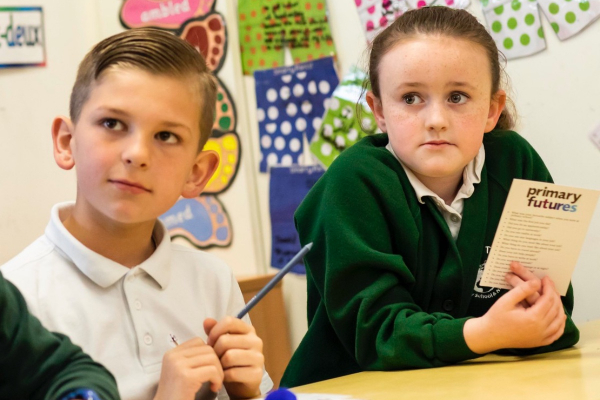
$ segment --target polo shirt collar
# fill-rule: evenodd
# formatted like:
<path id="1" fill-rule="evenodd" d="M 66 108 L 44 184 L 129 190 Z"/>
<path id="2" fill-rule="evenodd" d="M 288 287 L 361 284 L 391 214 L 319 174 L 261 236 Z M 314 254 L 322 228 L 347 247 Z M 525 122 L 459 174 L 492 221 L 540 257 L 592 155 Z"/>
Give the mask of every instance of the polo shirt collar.
<path id="1" fill-rule="evenodd" d="M 164 289 L 170 281 L 171 265 L 171 241 L 168 233 L 161 221 L 157 220 L 153 233 L 157 248 L 149 258 L 137 266 L 130 268 L 126 267 L 95 252 L 88 248 L 75 238 L 63 225 L 60 214 L 67 212 L 74 206 L 74 202 L 64 202 L 56 205 L 52 208 L 50 221 L 45 230 L 45 234 L 63 256 L 71 260 L 80 271 L 100 287 L 106 288 L 114 284 L 128 274 L 135 274 L 146 273 L 156 281 L 160 287 Z"/>
<path id="2" fill-rule="evenodd" d="M 485 159 L 485 152 L 483 144 L 482 144 L 475 158 L 469 162 L 463 171 L 463 183 L 454 200 L 455 201 L 471 197 L 474 190 L 474 185 L 481 182 L 481 174 Z M 385 148 L 391 152 L 398 161 L 399 161 L 416 193 L 418 201 L 422 204 L 424 204 L 423 197 L 430 196 L 437 200 L 439 204 L 444 204 L 444 201 L 435 193 L 425 186 L 403 162 L 397 156 L 392 147 L 389 141 Z"/>

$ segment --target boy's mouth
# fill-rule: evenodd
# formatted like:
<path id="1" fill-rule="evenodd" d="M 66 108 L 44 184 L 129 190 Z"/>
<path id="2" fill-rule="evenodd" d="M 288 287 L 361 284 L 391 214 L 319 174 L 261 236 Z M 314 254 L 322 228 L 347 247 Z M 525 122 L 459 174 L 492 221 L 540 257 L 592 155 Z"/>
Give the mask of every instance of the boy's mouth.
<path id="1" fill-rule="evenodd" d="M 153 192 L 149 189 L 138 183 L 133 182 L 125 180 L 109 180 L 109 182 L 115 184 L 119 189 L 130 192 L 135 193 L 139 193 L 146 192 L 150 193 Z"/>
<path id="2" fill-rule="evenodd" d="M 434 140 L 424 143 L 424 145 L 438 146 L 445 145 L 451 145 L 451 143 L 443 140 Z"/>

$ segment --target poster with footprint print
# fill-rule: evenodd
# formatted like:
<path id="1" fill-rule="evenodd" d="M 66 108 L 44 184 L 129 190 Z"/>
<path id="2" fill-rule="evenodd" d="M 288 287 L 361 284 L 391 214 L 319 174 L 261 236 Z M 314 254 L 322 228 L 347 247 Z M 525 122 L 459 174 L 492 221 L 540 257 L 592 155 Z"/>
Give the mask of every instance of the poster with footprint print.
<path id="1" fill-rule="evenodd" d="M 120 15 L 121 24 L 127 29 L 149 26 L 167 30 L 177 30 L 186 21 L 192 18 L 209 13 L 214 7 L 215 0 L 125 0 L 121 6 Z"/>

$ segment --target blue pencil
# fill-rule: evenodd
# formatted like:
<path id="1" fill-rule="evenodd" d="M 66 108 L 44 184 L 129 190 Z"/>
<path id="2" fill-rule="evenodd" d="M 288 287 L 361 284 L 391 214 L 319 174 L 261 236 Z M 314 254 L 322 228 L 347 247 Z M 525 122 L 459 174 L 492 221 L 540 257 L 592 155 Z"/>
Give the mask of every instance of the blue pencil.
<path id="1" fill-rule="evenodd" d="M 271 279 L 246 305 L 238 314 L 236 318 L 240 319 L 248 313 L 270 290 L 282 279 L 284 275 L 288 273 L 297 262 L 302 259 L 307 252 L 311 249 L 313 243 L 311 242 L 306 245 Z"/>

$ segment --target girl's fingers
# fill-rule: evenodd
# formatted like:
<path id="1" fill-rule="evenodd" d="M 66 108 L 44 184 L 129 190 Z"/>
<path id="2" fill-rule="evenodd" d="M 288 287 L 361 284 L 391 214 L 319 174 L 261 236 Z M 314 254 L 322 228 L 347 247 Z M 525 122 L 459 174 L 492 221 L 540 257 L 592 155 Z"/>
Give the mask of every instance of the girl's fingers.
<path id="1" fill-rule="evenodd" d="M 505 279 L 511 286 L 516 287 L 523 283 L 525 281 L 513 273 L 509 273 L 505 275 Z M 529 306 L 533 305 L 537 301 L 540 296 L 540 294 L 536 291 L 525 299 L 526 303 L 524 306 Z"/>

